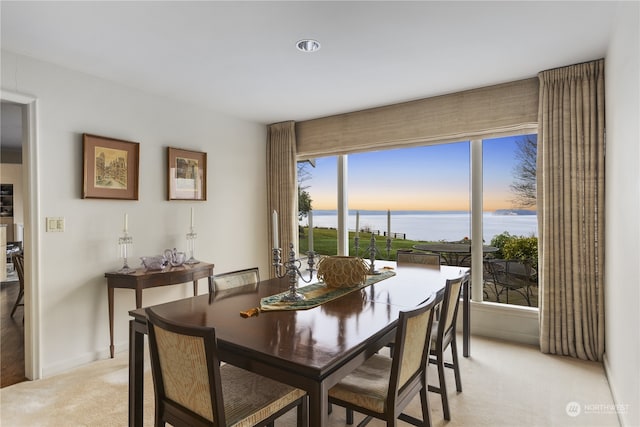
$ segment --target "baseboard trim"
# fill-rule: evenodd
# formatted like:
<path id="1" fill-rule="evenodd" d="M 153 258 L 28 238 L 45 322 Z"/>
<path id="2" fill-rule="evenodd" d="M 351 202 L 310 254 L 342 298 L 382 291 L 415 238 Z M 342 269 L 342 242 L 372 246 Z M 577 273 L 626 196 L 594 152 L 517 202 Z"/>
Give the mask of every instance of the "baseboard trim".
<path id="1" fill-rule="evenodd" d="M 517 306 L 487 302 L 475 302 L 471 301 L 471 331 L 473 335 L 477 335 L 509 341 L 532 345 L 539 345 L 539 312 L 537 308 Z M 458 316 L 458 321 L 462 317 Z"/>
<path id="2" fill-rule="evenodd" d="M 606 352 L 603 356 L 603 364 L 605 373 L 614 404 L 618 407 L 626 406 L 619 397 L 619 394 L 616 390 L 615 384 L 612 381 L 612 373 L 610 364 Z M 626 415 L 626 411 L 617 410 L 617 415 L 620 426 L 623 427 L 630 425 L 627 421 Z"/>

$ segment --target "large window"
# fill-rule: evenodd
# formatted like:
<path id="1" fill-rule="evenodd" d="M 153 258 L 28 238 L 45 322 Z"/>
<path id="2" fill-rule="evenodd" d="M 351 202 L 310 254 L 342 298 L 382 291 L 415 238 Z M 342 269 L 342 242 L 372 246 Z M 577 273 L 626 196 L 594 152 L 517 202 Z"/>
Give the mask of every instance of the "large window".
<path id="1" fill-rule="evenodd" d="M 407 148 L 350 155 L 348 165 L 348 194 L 351 226 L 355 228 L 355 214 L 360 213 L 360 228 L 385 237 L 388 230 L 388 212 L 391 217 L 391 231 L 394 249 L 411 249 L 416 241 L 455 241 L 470 237 L 469 172 L 469 142 L 455 143 Z"/>
<path id="2" fill-rule="evenodd" d="M 486 241 L 499 250 L 484 260 L 484 299 L 489 301 L 537 307 L 538 298 L 537 285 L 537 223 L 536 200 L 536 168 L 537 134 L 482 140 L 483 156 L 483 233 Z"/>
<path id="3" fill-rule="evenodd" d="M 338 181 L 338 157 L 319 158 L 314 160 L 315 167 L 308 162 L 300 184 L 310 197 L 313 211 L 314 250 L 322 254 L 334 254 L 339 253 L 335 235 L 346 232 L 338 229 L 338 194 L 343 188 L 348 200 L 347 225 L 349 254 L 355 255 L 355 239 L 356 215 L 359 222 L 359 256 L 369 257 L 366 251 L 372 234 L 379 249 L 379 258 L 395 258 L 398 249 L 412 250 L 414 245 L 426 242 L 471 242 L 472 236 L 472 178 L 471 141 L 352 154 L 348 156 L 344 185 Z M 535 134 L 515 137 L 476 141 L 482 145 L 481 179 L 480 192 L 474 197 L 482 197 L 482 211 L 473 214 L 479 215 L 483 230 L 482 239 L 485 245 L 497 244 L 498 252 L 483 253 L 484 257 L 496 260 L 490 266 L 482 256 L 477 261 L 482 267 L 483 295 L 485 300 L 507 302 L 508 295 L 510 304 L 537 305 L 534 286 L 530 286 L 527 300 L 521 295 L 521 291 L 498 271 L 506 255 L 513 256 L 513 252 L 502 253 L 507 241 L 522 237 L 525 242 L 508 242 L 511 246 L 520 244 L 521 248 L 530 245 L 537 232 L 537 222 L 535 212 L 535 189 L 531 206 L 524 206 L 522 196 L 514 189 L 523 187 L 522 173 L 523 152 L 524 142 L 531 141 L 534 148 L 533 167 L 535 185 Z M 304 214 L 301 218 L 300 248 L 305 252 L 308 248 L 308 219 Z M 392 249 L 388 254 L 385 247 L 389 212 L 391 220 Z M 464 257 L 465 265 L 469 266 L 476 258 Z M 513 269 L 509 260 L 509 274 Z M 322 243 L 327 237 L 331 243 Z M 535 271 L 530 277 L 535 280 Z"/>

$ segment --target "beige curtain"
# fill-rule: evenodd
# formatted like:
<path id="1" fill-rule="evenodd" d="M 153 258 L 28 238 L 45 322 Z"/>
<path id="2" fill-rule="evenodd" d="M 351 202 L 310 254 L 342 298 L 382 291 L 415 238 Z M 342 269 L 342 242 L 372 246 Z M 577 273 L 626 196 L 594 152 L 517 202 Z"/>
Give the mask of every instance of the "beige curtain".
<path id="1" fill-rule="evenodd" d="M 272 214 L 275 210 L 278 215 L 278 223 L 279 245 L 282 250 L 282 256 L 285 260 L 289 251 L 289 244 L 293 243 L 296 250 L 298 249 L 297 204 L 297 181 L 295 125 L 293 121 L 272 124 L 268 126 L 267 149 L 267 197 L 269 232 L 268 250 L 270 254 L 273 243 L 273 235 Z M 270 273 L 273 278 L 275 269 L 271 268 Z"/>
<path id="2" fill-rule="evenodd" d="M 588 360 L 601 361 L 604 353 L 604 183 L 605 176 L 604 59 L 592 62 L 546 71 L 540 73 L 538 156 L 538 207 L 540 262 L 540 344 L 542 352 L 570 356 Z"/>

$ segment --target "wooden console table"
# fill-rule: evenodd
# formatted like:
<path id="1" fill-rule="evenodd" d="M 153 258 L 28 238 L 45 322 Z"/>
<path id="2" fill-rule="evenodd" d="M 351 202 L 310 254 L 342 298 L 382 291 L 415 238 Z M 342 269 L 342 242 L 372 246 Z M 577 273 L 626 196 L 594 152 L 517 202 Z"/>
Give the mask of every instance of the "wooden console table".
<path id="1" fill-rule="evenodd" d="M 108 289 L 109 320 L 110 336 L 110 357 L 114 358 L 114 335 L 113 331 L 114 315 L 114 288 L 135 289 L 136 309 L 142 308 L 142 289 L 193 282 L 194 297 L 197 295 L 197 290 L 198 280 L 204 278 L 208 278 L 209 293 L 213 286 L 213 274 L 214 264 L 199 262 L 201 263 L 190 265 L 185 265 L 178 267 L 172 267 L 162 271 L 148 271 L 144 269 L 139 269 L 130 274 L 124 274 L 116 272 L 111 272 L 105 273 Z"/>

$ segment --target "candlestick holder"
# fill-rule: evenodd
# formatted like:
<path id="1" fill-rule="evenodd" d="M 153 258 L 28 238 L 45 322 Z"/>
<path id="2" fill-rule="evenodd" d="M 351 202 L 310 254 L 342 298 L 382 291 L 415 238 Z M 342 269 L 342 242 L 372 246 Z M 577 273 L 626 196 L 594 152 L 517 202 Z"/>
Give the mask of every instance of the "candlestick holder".
<path id="1" fill-rule="evenodd" d="M 122 237 L 119 237 L 118 242 L 119 247 L 120 255 L 123 260 L 123 265 L 121 269 L 116 272 L 124 274 L 130 274 L 136 271 L 134 269 L 130 268 L 128 264 L 128 257 L 130 254 L 133 243 L 133 238 L 125 230 Z"/>
<path id="2" fill-rule="evenodd" d="M 375 270 L 375 263 L 376 255 L 378 252 L 378 250 L 376 246 L 376 242 L 374 233 L 372 233 L 371 236 L 370 244 L 367 250 L 369 251 L 370 257 L 370 267 L 369 274 L 372 275 L 376 275 L 381 274 L 379 271 Z"/>
<path id="3" fill-rule="evenodd" d="M 296 257 L 293 243 L 289 243 L 289 256 L 286 262 L 282 263 L 281 254 L 281 248 L 272 248 L 273 258 L 273 265 L 275 268 L 276 277 L 281 278 L 288 276 L 289 280 L 289 292 L 282 297 L 280 301 L 287 302 L 291 302 L 300 301 L 305 299 L 304 295 L 297 292 L 298 277 L 306 283 L 310 283 L 313 277 L 315 261 L 315 254 L 312 250 L 307 253 L 308 259 L 307 263 L 308 265 L 309 276 L 306 280 L 300 270 L 302 265 L 302 261 Z"/>
<path id="4" fill-rule="evenodd" d="M 391 243 L 392 239 L 391 239 L 390 235 L 389 235 L 386 240 L 386 244 L 387 260 L 391 259 L 390 258 L 391 248 Z"/>
<path id="5" fill-rule="evenodd" d="M 360 256 L 359 255 L 359 243 L 360 239 L 358 235 L 357 234 L 354 238 L 355 254 L 356 257 Z"/>
<path id="6" fill-rule="evenodd" d="M 188 245 L 188 251 L 190 256 L 189 259 L 184 262 L 184 264 L 191 265 L 201 262 L 194 258 L 195 246 L 195 242 L 197 238 L 197 234 L 192 226 L 187 234 L 186 233 L 186 237 Z"/>

